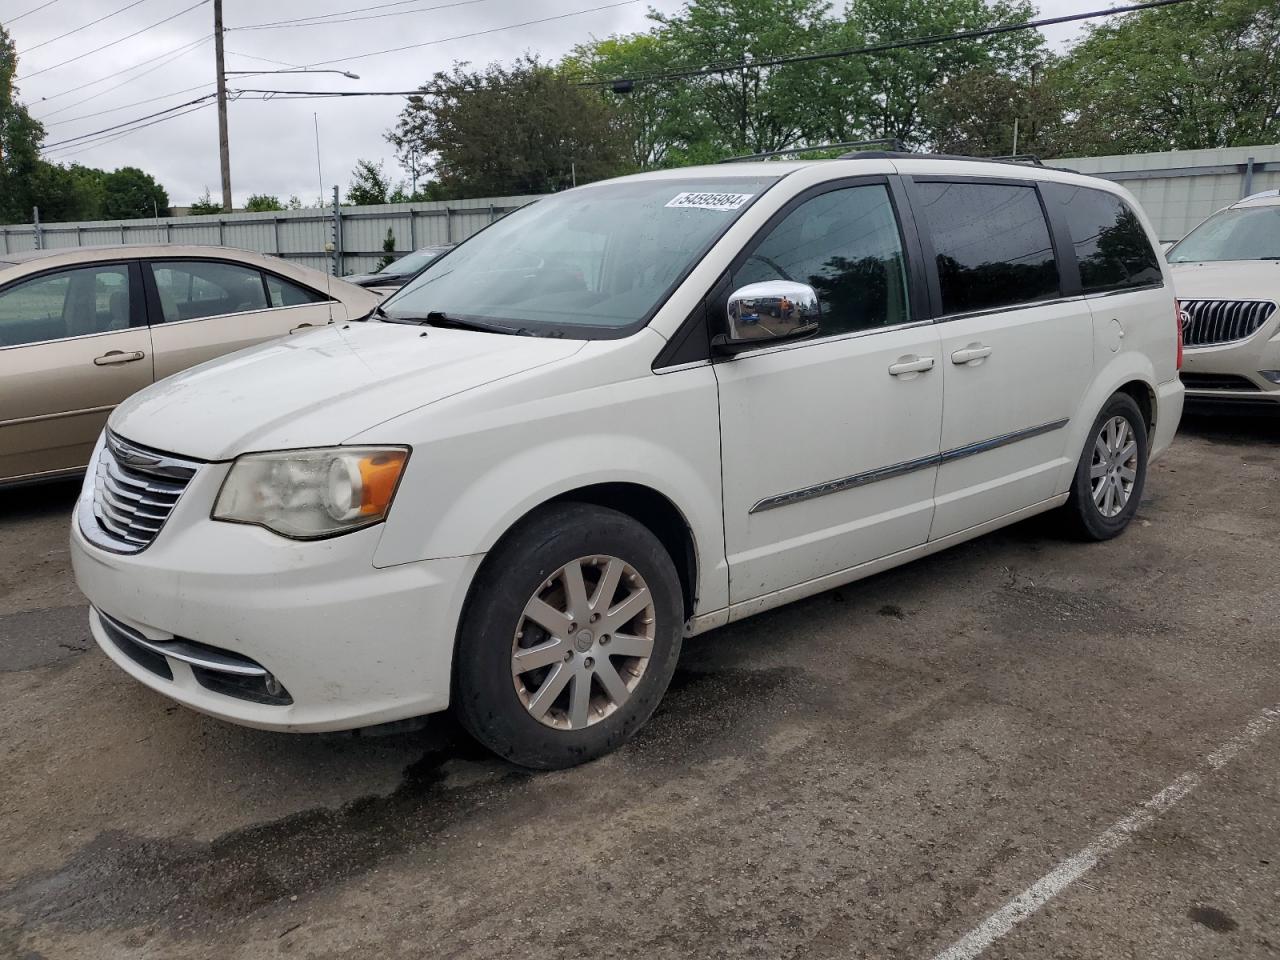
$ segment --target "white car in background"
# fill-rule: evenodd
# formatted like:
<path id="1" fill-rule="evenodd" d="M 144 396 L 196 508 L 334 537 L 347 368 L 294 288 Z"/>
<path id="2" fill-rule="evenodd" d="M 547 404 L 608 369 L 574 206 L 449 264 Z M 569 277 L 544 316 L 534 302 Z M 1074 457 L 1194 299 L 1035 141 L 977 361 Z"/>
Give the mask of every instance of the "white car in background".
<path id="1" fill-rule="evenodd" d="M 1148 464 L 1172 442 L 1183 403 L 1174 292 L 1148 223 L 1125 190 L 1105 181 L 1033 166 L 897 154 L 859 154 L 842 160 L 731 164 L 647 173 L 557 193 L 515 211 L 436 260 L 363 323 L 338 324 L 206 365 L 136 395 L 112 415 L 72 520 L 72 559 L 98 645 L 130 676 L 197 710 L 250 726 L 291 731 L 352 729 L 455 707 L 467 730 L 504 757 L 534 767 L 562 767 L 595 758 L 625 742 L 651 715 L 671 679 L 684 638 L 895 566 L 1055 507 L 1084 539 L 1117 537 L 1137 512 Z"/>
<path id="2" fill-rule="evenodd" d="M 1188 399 L 1236 405 L 1280 404 L 1280 190 L 1269 190 L 1246 198 L 1213 214 L 1167 252 L 1182 310 L 1185 357 L 1182 375 Z"/>

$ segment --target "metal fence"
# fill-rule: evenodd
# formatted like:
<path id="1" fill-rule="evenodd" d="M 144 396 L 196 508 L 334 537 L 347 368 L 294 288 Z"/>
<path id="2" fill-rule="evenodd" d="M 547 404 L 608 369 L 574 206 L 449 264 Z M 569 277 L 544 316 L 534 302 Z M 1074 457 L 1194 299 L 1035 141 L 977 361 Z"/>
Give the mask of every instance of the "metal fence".
<path id="1" fill-rule="evenodd" d="M 121 243 L 188 243 L 227 245 L 273 254 L 339 275 L 370 270 L 383 255 L 383 241 L 391 229 L 398 254 L 432 244 L 459 242 L 506 213 L 537 199 L 534 195 L 458 201 L 315 209 L 266 213 L 237 213 L 121 221 L 0 226 L 0 254 L 33 249 Z M 1058 159 L 1047 162 L 1125 184 L 1142 204 L 1162 240 L 1177 240 L 1212 212 L 1251 193 L 1280 187 L 1280 145 Z"/>
<path id="2" fill-rule="evenodd" d="M 1120 183 L 1134 194 L 1152 221 L 1162 241 L 1178 240 L 1213 212 L 1253 193 L 1280 188 L 1280 145 L 1255 146 L 1095 157 L 1065 158 L 1045 162 Z"/>
<path id="3" fill-rule="evenodd" d="M 384 254 L 383 245 L 388 229 L 395 235 L 395 252 L 402 254 L 427 245 L 460 242 L 503 215 L 538 198 L 531 195 L 444 202 L 409 203 L 368 206 L 314 208 L 263 213 L 233 213 L 134 220 L 69 223 L 37 223 L 0 226 L 0 254 L 30 250 L 126 243 L 188 243 L 232 246 L 274 255 L 339 275 L 370 270 Z"/>

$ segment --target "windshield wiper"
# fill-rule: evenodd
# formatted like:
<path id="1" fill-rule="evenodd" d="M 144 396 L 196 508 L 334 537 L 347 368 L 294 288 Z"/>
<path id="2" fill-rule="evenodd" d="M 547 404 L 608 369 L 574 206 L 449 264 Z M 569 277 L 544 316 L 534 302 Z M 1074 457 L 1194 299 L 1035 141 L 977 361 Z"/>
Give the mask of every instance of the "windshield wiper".
<path id="1" fill-rule="evenodd" d="M 367 321 L 372 318 L 376 318 L 385 321 L 392 321 L 392 318 L 383 309 L 381 305 L 378 305 L 368 314 L 358 319 L 362 321 Z"/>
<path id="2" fill-rule="evenodd" d="M 513 335 L 533 335 L 533 332 L 525 328 L 519 328 L 492 321 L 452 315 L 436 309 L 423 314 L 400 314 L 394 315 L 382 314 L 388 321 L 402 323 L 415 323 L 445 328 L 480 331 Z"/>

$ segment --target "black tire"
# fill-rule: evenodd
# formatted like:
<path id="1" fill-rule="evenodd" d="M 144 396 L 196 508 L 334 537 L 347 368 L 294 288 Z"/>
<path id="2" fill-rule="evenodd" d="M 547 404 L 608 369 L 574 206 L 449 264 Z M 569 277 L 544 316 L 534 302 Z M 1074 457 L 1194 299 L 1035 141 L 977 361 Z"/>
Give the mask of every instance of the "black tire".
<path id="1" fill-rule="evenodd" d="M 479 742 L 511 762 L 537 769 L 560 769 L 595 759 L 625 743 L 649 719 L 667 689 L 680 653 L 684 622 L 681 585 L 673 561 L 661 542 L 648 529 L 619 511 L 583 503 L 560 503 L 541 511 L 510 532 L 488 556 L 476 578 L 462 620 L 455 655 L 453 704 L 459 721 Z M 529 626 L 523 619 L 526 605 L 562 567 L 581 557 L 614 556 L 633 568 L 649 589 L 654 615 L 652 652 L 628 699 L 601 718 L 580 729 L 555 729 L 534 718 L 516 691 L 512 663 L 516 629 Z M 589 681 L 587 689 L 602 692 Z"/>
<path id="2" fill-rule="evenodd" d="M 1063 513 L 1069 533 L 1080 540 L 1102 541 L 1117 537 L 1128 526 L 1137 510 L 1142 497 L 1147 472 L 1148 438 L 1146 423 L 1138 404 L 1127 393 L 1117 393 L 1110 398 L 1099 413 L 1089 431 L 1074 477 L 1068 502 L 1064 505 Z M 1094 459 L 1095 445 L 1105 426 L 1118 416 L 1127 422 L 1137 446 L 1135 476 L 1127 501 L 1115 516 L 1107 517 L 1095 502 L 1090 474 Z"/>

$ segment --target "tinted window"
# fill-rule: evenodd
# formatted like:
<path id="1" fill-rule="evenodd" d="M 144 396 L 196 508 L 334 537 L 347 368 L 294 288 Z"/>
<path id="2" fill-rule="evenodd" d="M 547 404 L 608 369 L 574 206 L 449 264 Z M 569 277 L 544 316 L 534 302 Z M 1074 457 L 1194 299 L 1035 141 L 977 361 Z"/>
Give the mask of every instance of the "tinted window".
<path id="1" fill-rule="evenodd" d="M 298 285 L 270 274 L 264 274 L 271 307 L 285 307 L 326 301 L 328 297 L 318 292 Z"/>
<path id="2" fill-rule="evenodd" d="M 1083 290 L 1087 293 L 1160 283 L 1162 279 L 1158 258 L 1147 237 L 1146 232 L 1133 210 L 1118 197 L 1102 191 L 1066 185 L 1056 185 L 1052 193 L 1065 215 L 1079 265 Z"/>
<path id="3" fill-rule="evenodd" d="M 771 230 L 733 276 L 732 290 L 750 283 L 782 279 L 808 284 L 818 292 L 822 308 L 820 333 L 833 334 L 903 323 L 909 320 L 905 267 L 900 234 L 886 186 L 866 185 L 827 192 L 802 203 Z"/>
<path id="4" fill-rule="evenodd" d="M 267 302 L 262 275 L 255 269 L 219 261 L 155 261 L 152 266 L 165 322 L 170 322 L 266 309 Z"/>
<path id="5" fill-rule="evenodd" d="M 130 289 L 127 265 L 78 268 L 40 276 L 11 286 L 0 294 L 0 346 L 11 346 L 128 329 L 131 316 Z"/>
<path id="6" fill-rule="evenodd" d="M 1048 227 L 1034 186 L 947 182 L 926 182 L 917 185 L 936 254 L 944 313 L 951 314 L 994 308 L 1052 298 L 1059 294 L 1058 274 Z"/>

